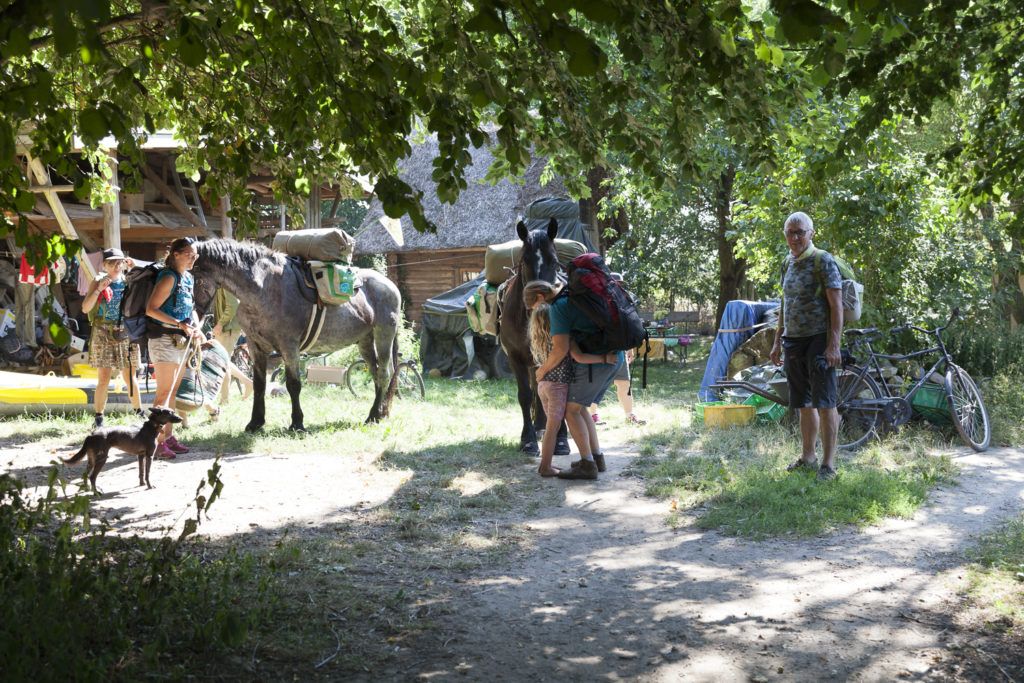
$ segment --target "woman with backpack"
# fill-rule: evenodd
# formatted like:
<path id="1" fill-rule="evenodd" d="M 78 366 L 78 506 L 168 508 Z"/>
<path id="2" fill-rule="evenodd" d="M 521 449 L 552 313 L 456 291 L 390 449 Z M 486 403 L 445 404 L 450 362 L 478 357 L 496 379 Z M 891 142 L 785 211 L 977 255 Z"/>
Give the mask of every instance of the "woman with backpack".
<path id="1" fill-rule="evenodd" d="M 103 426 L 110 379 L 114 370 L 120 370 L 127 385 L 132 406 L 136 415 L 143 416 L 138 385 L 135 379 L 135 373 L 140 363 L 139 345 L 131 343 L 123 325 L 121 306 L 126 287 L 124 272 L 131 267 L 131 263 L 119 248 L 110 248 L 103 251 L 103 271 L 90 286 L 82 305 L 83 312 L 88 313 L 96 308 L 96 315 L 92 322 L 89 346 L 89 364 L 97 370 L 97 383 L 94 397 L 95 427 Z"/>
<path id="2" fill-rule="evenodd" d="M 149 355 L 154 367 L 156 390 L 154 405 L 175 409 L 175 397 L 184 373 L 178 371 L 192 338 L 202 339 L 202 334 L 193 321 L 193 279 L 190 272 L 197 257 L 193 238 L 183 237 L 172 242 L 147 304 Z M 156 457 L 171 459 L 189 450 L 173 437 L 173 423 L 164 427 L 164 438 L 157 448 Z"/>

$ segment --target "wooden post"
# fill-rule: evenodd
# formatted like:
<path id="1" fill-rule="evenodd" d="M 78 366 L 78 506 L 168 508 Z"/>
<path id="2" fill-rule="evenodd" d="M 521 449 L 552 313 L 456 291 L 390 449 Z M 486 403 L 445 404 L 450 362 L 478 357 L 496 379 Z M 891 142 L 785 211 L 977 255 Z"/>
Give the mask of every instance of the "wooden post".
<path id="1" fill-rule="evenodd" d="M 285 205 L 282 202 L 279 206 L 280 214 L 280 230 L 285 231 L 287 228 L 287 214 Z"/>
<path id="2" fill-rule="evenodd" d="M 233 239 L 233 223 L 229 214 L 231 207 L 230 196 L 225 196 L 220 198 L 221 228 L 221 236 L 225 239 Z"/>
<path id="3" fill-rule="evenodd" d="M 111 182 L 113 193 L 113 201 L 105 202 L 102 207 L 103 217 L 103 247 L 108 248 L 121 248 L 120 217 L 120 205 L 119 196 L 120 188 L 116 150 L 108 150 L 108 158 L 107 163 L 111 170 Z"/>
<path id="4" fill-rule="evenodd" d="M 321 187 L 319 181 L 314 181 L 310 195 L 307 201 L 306 229 L 317 229 L 321 227 Z"/>

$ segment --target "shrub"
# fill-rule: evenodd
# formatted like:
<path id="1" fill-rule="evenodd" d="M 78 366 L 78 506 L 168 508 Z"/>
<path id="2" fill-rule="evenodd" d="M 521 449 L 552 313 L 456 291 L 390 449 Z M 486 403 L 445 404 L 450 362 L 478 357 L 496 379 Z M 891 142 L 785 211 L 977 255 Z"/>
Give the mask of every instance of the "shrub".
<path id="1" fill-rule="evenodd" d="M 269 584 L 254 580 L 256 561 L 230 552 L 220 560 L 204 560 L 188 552 L 175 539 L 123 539 L 109 535 L 107 525 L 89 526 L 89 498 L 79 495 L 69 499 L 58 496 L 56 468 L 52 469 L 48 494 L 35 505 L 24 499 L 21 483 L 7 475 L 0 476 L 0 595 L 0 668 L 6 680 L 30 680 L 43 671 L 54 680 L 102 680 L 135 678 L 141 665 L 150 674 L 183 675 L 198 655 L 219 655 L 242 644 L 251 628 L 265 616 Z"/>

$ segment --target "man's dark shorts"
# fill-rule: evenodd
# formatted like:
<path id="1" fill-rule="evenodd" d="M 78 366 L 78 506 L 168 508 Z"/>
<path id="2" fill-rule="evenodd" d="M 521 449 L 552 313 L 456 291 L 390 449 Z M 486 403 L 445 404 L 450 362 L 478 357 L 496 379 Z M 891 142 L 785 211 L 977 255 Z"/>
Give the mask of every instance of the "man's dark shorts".
<path id="1" fill-rule="evenodd" d="M 624 355 L 620 353 L 616 364 L 592 364 L 574 363 L 574 379 L 570 385 L 567 400 L 571 403 L 587 406 L 601 401 L 605 393 L 614 380 L 615 376 L 624 362 Z"/>
<path id="2" fill-rule="evenodd" d="M 789 396 L 789 406 L 794 409 L 803 408 L 834 408 L 837 404 L 837 395 L 835 369 L 828 366 L 824 355 L 827 341 L 827 333 L 804 337 L 783 337 L 784 369 L 788 380 Z"/>

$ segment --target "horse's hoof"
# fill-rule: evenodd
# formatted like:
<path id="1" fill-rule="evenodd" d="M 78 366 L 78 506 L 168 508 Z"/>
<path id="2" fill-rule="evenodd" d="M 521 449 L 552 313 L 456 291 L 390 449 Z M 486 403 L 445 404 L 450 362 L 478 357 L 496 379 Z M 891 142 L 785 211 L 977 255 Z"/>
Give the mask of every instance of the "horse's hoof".
<path id="1" fill-rule="evenodd" d="M 249 433 L 256 433 L 262 430 L 264 425 L 261 423 L 255 423 L 251 422 L 245 426 L 245 431 Z"/>
<path id="2" fill-rule="evenodd" d="M 540 455 L 540 450 L 536 441 L 532 442 L 521 444 L 520 450 L 521 452 L 532 455 Z"/>
<path id="3" fill-rule="evenodd" d="M 554 451 L 554 455 L 569 455 L 571 452 L 571 448 L 567 442 L 557 442 Z"/>

